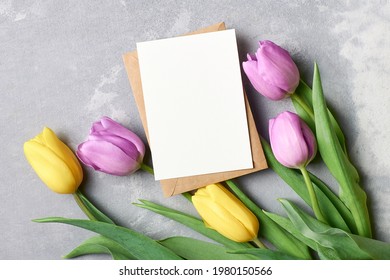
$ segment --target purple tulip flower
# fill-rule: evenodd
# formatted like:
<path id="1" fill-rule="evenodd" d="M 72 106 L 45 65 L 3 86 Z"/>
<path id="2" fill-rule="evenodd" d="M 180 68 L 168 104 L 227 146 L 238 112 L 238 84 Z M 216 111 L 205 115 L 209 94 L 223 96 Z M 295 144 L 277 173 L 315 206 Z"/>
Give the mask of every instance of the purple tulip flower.
<path id="1" fill-rule="evenodd" d="M 100 121 L 94 122 L 87 140 L 79 145 L 76 153 L 78 157 L 84 164 L 102 172 L 114 175 L 124 176 L 133 173 L 138 170 L 141 166 L 145 152 L 145 146 L 141 139 L 135 134 L 118 123 L 107 117 L 103 117 Z"/>
<path id="2" fill-rule="evenodd" d="M 247 54 L 248 61 L 243 62 L 243 69 L 254 88 L 260 93 L 272 100 L 280 100 L 295 92 L 300 80 L 299 70 L 288 52 L 284 49 L 270 41 L 259 41 L 259 47 L 255 55 Z"/>
<path id="3" fill-rule="evenodd" d="M 293 113 L 287 111 L 280 114 L 275 118 L 269 120 L 269 132 L 271 147 L 276 158 L 284 166 L 291 168 L 298 168 L 300 169 L 306 166 L 315 156 L 317 151 L 317 146 L 315 137 L 310 129 L 303 120 L 300 119 L 299 116 Z"/>

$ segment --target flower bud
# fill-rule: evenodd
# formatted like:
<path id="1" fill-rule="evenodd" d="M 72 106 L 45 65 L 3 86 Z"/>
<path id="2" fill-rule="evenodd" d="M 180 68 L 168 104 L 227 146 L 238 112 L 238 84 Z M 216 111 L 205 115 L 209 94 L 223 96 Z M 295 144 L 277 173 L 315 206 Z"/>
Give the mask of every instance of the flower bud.
<path id="1" fill-rule="evenodd" d="M 310 129 L 303 120 L 301 120 L 299 116 L 293 113 L 287 111 L 280 114 L 275 118 L 269 120 L 269 133 L 271 148 L 277 160 L 286 167 L 293 168 L 299 168 L 304 167 L 315 157 L 317 150 L 317 146 L 315 137 Z"/>
<path id="2" fill-rule="evenodd" d="M 83 173 L 79 162 L 73 152 L 64 143 L 60 141 L 52 130 L 46 127 L 45 126 L 42 133 L 38 135 L 34 138 L 24 143 L 24 152 L 28 161 L 42 181 L 52 190 L 55 192 L 63 194 L 70 194 L 75 192 L 81 183 L 83 178 Z"/>
<path id="3" fill-rule="evenodd" d="M 122 176 L 130 174 L 136 171 L 140 168 L 145 152 L 145 147 L 142 141 L 137 135 L 113 120 L 107 117 L 103 117 L 100 121 L 94 122 L 87 140 L 79 145 L 76 153 L 79 159 L 85 164 L 99 171 L 110 174 Z"/>
<path id="4" fill-rule="evenodd" d="M 245 242 L 253 240 L 258 237 L 259 223 L 255 215 L 236 197 L 221 185 L 219 184 L 212 184 L 202 188 L 198 189 L 192 197 L 192 201 L 197 211 L 204 221 L 206 225 L 228 238 L 237 242 Z"/>
<path id="5" fill-rule="evenodd" d="M 254 88 L 260 93 L 272 100 L 280 100 L 293 93 L 299 84 L 300 77 L 298 68 L 287 51 L 279 46 L 270 41 L 259 41 L 259 47 L 255 55 L 247 55 L 248 60 L 243 63 L 243 69 Z"/>

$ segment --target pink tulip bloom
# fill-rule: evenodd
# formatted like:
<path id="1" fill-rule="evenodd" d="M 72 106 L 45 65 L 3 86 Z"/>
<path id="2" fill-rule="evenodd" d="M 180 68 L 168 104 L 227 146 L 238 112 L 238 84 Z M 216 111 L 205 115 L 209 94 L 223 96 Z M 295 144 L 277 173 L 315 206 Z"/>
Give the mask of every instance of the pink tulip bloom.
<path id="1" fill-rule="evenodd" d="M 114 175 L 124 176 L 135 172 L 140 168 L 145 152 L 145 147 L 143 142 L 137 135 L 113 120 L 107 117 L 103 117 L 100 121 L 94 122 L 87 140 L 79 145 L 76 153 L 78 157 L 84 164 L 102 172 Z"/>
<path id="2" fill-rule="evenodd" d="M 270 41 L 259 41 L 259 47 L 255 55 L 247 55 L 248 60 L 243 63 L 243 69 L 254 88 L 261 94 L 272 100 L 279 100 L 283 99 L 294 92 L 298 85 L 300 80 L 299 70 L 288 52 L 284 49 Z"/>
<path id="3" fill-rule="evenodd" d="M 317 150 L 317 145 L 315 137 L 310 129 L 303 120 L 300 119 L 299 116 L 293 113 L 287 111 L 280 114 L 275 118 L 269 120 L 269 134 L 271 147 L 276 158 L 282 165 L 291 168 L 300 168 L 304 167 L 315 157 Z"/>

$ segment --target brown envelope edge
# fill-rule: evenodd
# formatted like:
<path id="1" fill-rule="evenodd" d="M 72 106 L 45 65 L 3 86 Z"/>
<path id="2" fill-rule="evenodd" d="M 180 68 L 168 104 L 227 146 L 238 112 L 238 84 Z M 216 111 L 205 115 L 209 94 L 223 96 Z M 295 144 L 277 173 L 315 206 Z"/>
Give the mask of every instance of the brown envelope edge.
<path id="1" fill-rule="evenodd" d="M 209 184 L 220 182 L 255 172 L 267 168 L 267 164 L 262 147 L 261 143 L 248 100 L 244 91 L 249 133 L 253 163 L 254 168 L 248 169 L 216 173 L 161 180 L 160 183 L 165 197 L 168 197 L 185 192 L 190 191 Z M 123 59 L 130 83 L 147 139 L 149 140 L 146 117 L 141 80 L 138 58 L 136 50 L 124 54 Z M 188 35 L 225 30 L 225 24 L 222 22 L 184 35 Z"/>

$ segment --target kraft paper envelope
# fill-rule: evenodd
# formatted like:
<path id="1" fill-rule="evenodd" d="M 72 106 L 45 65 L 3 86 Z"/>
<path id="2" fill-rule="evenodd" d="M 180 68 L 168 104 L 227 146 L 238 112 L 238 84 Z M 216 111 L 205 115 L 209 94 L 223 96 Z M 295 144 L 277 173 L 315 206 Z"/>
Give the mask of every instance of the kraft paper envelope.
<path id="1" fill-rule="evenodd" d="M 209 184 L 220 182 L 258 171 L 267 168 L 267 164 L 253 117 L 247 98 L 244 93 L 246 108 L 253 163 L 253 168 L 242 170 L 224 172 L 169 179 L 165 179 L 160 181 L 164 196 L 167 197 L 193 190 Z M 128 76 L 141 119 L 146 135 L 149 140 L 145 110 L 140 72 L 137 52 L 133 51 L 123 55 L 123 59 Z M 188 35 L 225 30 L 225 25 L 223 22 L 186 34 Z"/>

